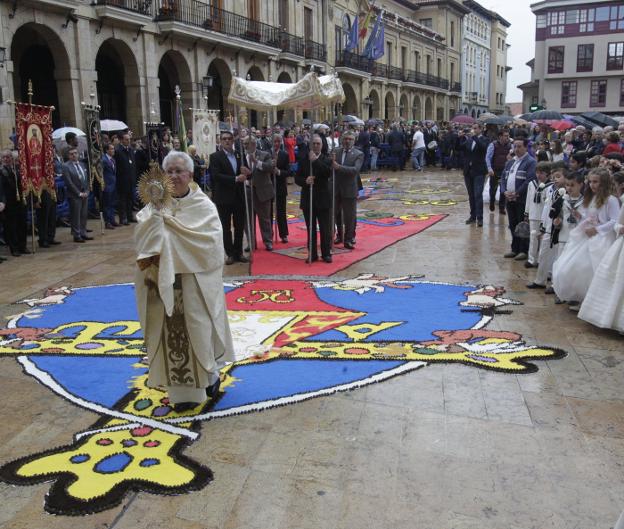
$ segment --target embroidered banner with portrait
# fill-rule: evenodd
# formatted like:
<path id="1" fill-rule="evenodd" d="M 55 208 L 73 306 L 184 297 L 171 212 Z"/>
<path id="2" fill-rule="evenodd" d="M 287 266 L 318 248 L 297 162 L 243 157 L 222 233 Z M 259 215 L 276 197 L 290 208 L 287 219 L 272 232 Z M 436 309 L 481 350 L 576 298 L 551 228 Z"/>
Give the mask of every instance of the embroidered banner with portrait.
<path id="1" fill-rule="evenodd" d="M 150 162 L 158 163 L 160 165 L 166 153 L 163 146 L 163 139 L 164 125 L 160 123 L 146 123 L 146 141 L 147 143 L 145 147 L 148 149 Z"/>
<path id="2" fill-rule="evenodd" d="M 19 160 L 19 166 L 23 195 L 33 192 L 39 198 L 42 190 L 46 188 L 53 197 L 56 197 L 55 189 L 54 168 L 53 164 L 54 152 L 52 138 L 52 107 L 36 105 L 25 103 L 16 103 L 16 131 Z"/>
<path id="3" fill-rule="evenodd" d="M 83 106 L 85 123 L 87 124 L 87 144 L 88 162 L 90 178 L 90 184 L 92 188 L 96 179 L 102 189 L 104 185 L 102 159 L 102 146 L 99 107 Z"/>
<path id="4" fill-rule="evenodd" d="M 196 148 L 197 155 L 207 161 L 209 160 L 209 156 L 216 151 L 216 136 L 218 132 L 218 121 L 219 111 L 213 110 L 201 110 L 193 109 L 193 144 Z"/>

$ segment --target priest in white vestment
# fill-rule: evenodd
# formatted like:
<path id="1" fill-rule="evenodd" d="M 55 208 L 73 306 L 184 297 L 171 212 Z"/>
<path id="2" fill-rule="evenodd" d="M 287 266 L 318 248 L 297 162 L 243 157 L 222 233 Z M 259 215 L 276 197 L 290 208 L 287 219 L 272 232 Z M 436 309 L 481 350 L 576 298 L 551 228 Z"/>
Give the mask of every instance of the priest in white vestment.
<path id="1" fill-rule="evenodd" d="M 222 229 L 216 206 L 192 180 L 194 162 L 186 153 L 173 151 L 163 159 L 163 168 L 173 183 L 173 199 L 161 207 L 157 200 L 149 203 L 138 213 L 135 234 L 137 265 L 135 286 L 138 310 L 149 361 L 148 386 L 165 388 L 176 411 L 181 412 L 196 408 L 210 396 L 214 400 L 219 388 L 219 371 L 226 363 L 234 361 L 233 346 L 227 315 L 222 275 L 224 260 Z"/>

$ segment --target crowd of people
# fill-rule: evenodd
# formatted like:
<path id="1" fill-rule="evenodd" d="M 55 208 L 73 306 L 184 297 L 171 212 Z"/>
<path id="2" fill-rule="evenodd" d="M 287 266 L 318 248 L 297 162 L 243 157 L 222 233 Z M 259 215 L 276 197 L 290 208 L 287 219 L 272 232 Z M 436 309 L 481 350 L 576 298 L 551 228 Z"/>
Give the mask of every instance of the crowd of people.
<path id="1" fill-rule="evenodd" d="M 609 299 L 614 313 L 624 290 L 611 286 L 622 283 L 620 256 L 624 217 L 621 206 L 624 190 L 624 125 L 587 130 L 582 125 L 561 134 L 544 126 L 513 125 L 506 127 L 427 122 L 410 124 L 396 123 L 389 126 L 339 127 L 332 134 L 329 125 L 230 130 L 220 131 L 217 150 L 205 161 L 194 150 L 191 130 L 183 140 L 165 131 L 162 140 L 163 155 L 184 150 L 194 179 L 213 199 L 222 227 L 225 264 L 249 261 L 249 252 L 256 247 L 256 219 L 264 249 L 272 252 L 275 242 L 287 243 L 289 234 L 286 213 L 287 184 L 293 179 L 301 189 L 300 205 L 308 230 L 308 261 L 331 262 L 333 244 L 352 251 L 356 244 L 357 196 L 362 187 L 360 173 L 386 168 L 403 171 L 408 166 L 417 171 L 436 166 L 449 170 L 462 170 L 471 210 L 465 223 L 483 227 L 484 195 L 490 211 L 507 215 L 512 247 L 503 257 L 524 261 L 526 269 L 535 269 L 535 276 L 527 287 L 555 295 L 555 303 L 566 303 L 589 322 L 624 331 L 624 314 L 611 314 L 612 320 L 605 320 L 605 299 Z M 133 139 L 130 131 L 102 138 L 103 185 L 96 198 L 108 230 L 136 222 L 134 213 L 140 206 L 136 194 L 137 177 L 148 168 L 149 157 L 141 139 Z M 75 135 L 67 134 L 65 147 L 55 153 L 55 174 L 64 184 L 69 210 L 69 223 L 74 243 L 93 240 L 86 225 L 89 211 L 93 206 L 91 180 Z M 0 160 L 0 205 L 4 239 L 13 257 L 31 253 L 27 246 L 27 206 L 16 169 L 15 152 L 3 151 Z M 45 190 L 35 201 L 39 247 L 46 248 L 56 244 L 56 205 L 52 194 Z"/>

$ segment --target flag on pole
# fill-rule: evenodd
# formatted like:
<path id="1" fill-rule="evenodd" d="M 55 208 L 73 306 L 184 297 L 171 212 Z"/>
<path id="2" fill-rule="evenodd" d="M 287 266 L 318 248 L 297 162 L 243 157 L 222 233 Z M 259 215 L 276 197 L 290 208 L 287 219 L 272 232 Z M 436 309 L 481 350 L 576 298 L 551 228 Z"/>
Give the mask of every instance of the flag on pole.
<path id="1" fill-rule="evenodd" d="M 364 56 L 370 59 L 376 60 L 382 57 L 385 52 L 385 34 L 383 22 L 383 10 L 378 16 L 370 36 L 367 42 L 364 52 Z"/>
<path id="2" fill-rule="evenodd" d="M 374 1 L 371 5 L 365 0 L 361 0 L 359 7 L 359 13 L 364 15 L 362 23 L 359 32 L 359 39 L 364 40 L 367 34 L 373 14 L 373 7 Z"/>
<path id="3" fill-rule="evenodd" d="M 183 109 L 180 93 L 180 88 L 176 85 L 176 128 L 178 136 L 180 143 L 180 150 L 183 152 L 187 152 L 186 135 L 186 129 L 184 120 Z"/>
<path id="4" fill-rule="evenodd" d="M 347 36 L 347 40 L 345 48 L 345 51 L 352 51 L 356 49 L 358 45 L 358 36 L 359 32 L 358 27 L 358 17 L 356 16 L 353 21 L 349 32 Z"/>

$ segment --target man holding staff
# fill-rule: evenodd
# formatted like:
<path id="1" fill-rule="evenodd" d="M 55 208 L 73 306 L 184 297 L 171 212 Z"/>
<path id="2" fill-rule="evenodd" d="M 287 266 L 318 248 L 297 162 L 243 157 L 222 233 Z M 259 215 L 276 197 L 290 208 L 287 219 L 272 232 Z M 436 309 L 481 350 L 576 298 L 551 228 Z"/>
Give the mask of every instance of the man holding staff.
<path id="1" fill-rule="evenodd" d="M 307 262 L 313 262 L 318 260 L 317 237 L 317 221 L 320 234 L 321 255 L 324 262 L 332 263 L 331 250 L 331 189 L 330 185 L 331 163 L 329 156 L 321 152 L 323 144 L 321 137 L 315 133 L 311 138 L 310 151 L 299 158 L 299 165 L 295 181 L 302 188 L 300 206 L 303 212 L 308 232 L 308 243 L 309 253 Z"/>

